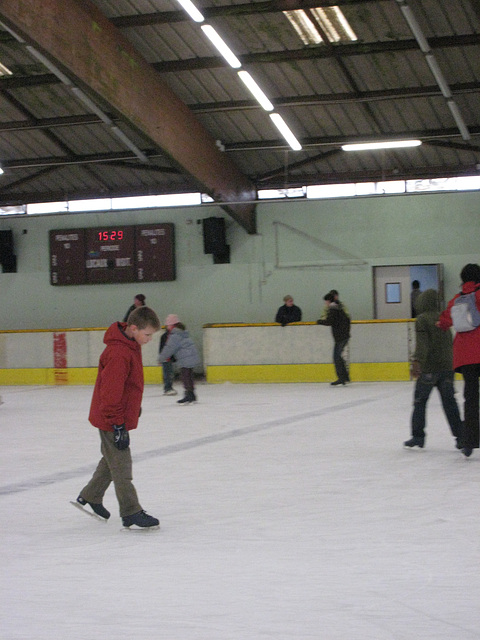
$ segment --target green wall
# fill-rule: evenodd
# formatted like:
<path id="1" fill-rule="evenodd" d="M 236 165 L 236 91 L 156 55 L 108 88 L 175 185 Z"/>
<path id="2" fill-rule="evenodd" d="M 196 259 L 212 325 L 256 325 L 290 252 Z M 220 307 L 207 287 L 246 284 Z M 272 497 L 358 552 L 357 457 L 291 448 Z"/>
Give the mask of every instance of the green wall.
<path id="1" fill-rule="evenodd" d="M 317 320 L 323 304 L 323 295 L 331 288 L 337 288 L 355 319 L 371 319 L 373 315 L 372 267 L 382 265 L 443 263 L 445 267 L 445 294 L 447 300 L 457 292 L 460 270 L 466 262 L 480 262 L 480 192 L 374 197 L 313 201 L 264 203 L 257 206 L 258 235 L 250 236 L 219 208 L 214 206 L 138 211 L 0 218 L 0 229 L 13 229 L 18 263 L 18 273 L 0 275 L 0 330 L 52 328 L 100 327 L 122 318 L 136 293 L 143 293 L 162 320 L 169 313 L 177 313 L 200 342 L 202 324 L 218 322 L 271 322 L 286 293 L 291 293 L 303 311 L 305 321 Z M 176 225 L 177 277 L 176 282 L 115 285 L 52 287 L 49 283 L 48 230 L 138 223 L 172 222 Z M 212 256 L 203 254 L 202 217 L 223 216 L 227 221 L 227 240 L 231 247 L 231 264 L 214 265 Z"/>

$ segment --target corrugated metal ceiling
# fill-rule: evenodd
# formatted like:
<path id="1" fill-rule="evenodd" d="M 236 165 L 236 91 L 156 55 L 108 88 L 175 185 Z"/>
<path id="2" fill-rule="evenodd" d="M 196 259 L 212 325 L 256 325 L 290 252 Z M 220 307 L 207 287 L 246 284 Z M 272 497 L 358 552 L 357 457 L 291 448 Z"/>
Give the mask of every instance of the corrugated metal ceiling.
<path id="1" fill-rule="evenodd" d="M 229 66 L 220 57 L 200 29 L 175 2 L 166 0 L 94 0 L 93 4 L 115 25 L 185 104 L 243 174 L 259 188 L 280 188 L 309 184 L 403 178 L 440 177 L 477 174 L 480 160 L 480 12 L 476 0 L 419 0 L 409 3 L 451 92 L 469 135 L 464 137 L 406 21 L 397 0 L 343 0 L 315 3 L 296 0 L 245 2 L 218 0 L 197 6 L 227 42 L 281 113 L 302 145 L 302 151 L 293 152 Z M 6 30 L 0 31 L 0 62 L 10 69 L 13 75 L 0 78 L 0 161 L 6 173 L 0 179 L 0 206 L 24 202 L 149 193 L 167 193 L 197 189 L 197 181 L 135 123 L 121 116 L 109 102 L 82 85 L 83 89 L 148 159 L 145 163 L 65 85 Z M 335 5 L 340 7 L 359 39 L 354 43 L 304 46 L 281 10 Z M 340 150 L 341 143 L 394 137 L 418 137 L 425 143 L 416 149 L 348 154 Z M 50 60 L 62 68 L 62 60 Z"/>

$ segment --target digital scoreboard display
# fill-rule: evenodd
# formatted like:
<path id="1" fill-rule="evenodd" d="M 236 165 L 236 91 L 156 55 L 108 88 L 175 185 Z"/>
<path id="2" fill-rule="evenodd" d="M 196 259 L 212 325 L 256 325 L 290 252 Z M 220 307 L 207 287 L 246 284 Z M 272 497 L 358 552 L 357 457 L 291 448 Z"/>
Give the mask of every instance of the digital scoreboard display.
<path id="1" fill-rule="evenodd" d="M 135 227 L 104 228 L 85 229 L 85 247 L 86 283 L 91 284 L 126 283 L 135 281 Z"/>
<path id="2" fill-rule="evenodd" d="M 50 272 L 52 285 L 105 284 L 137 282 L 175 281 L 175 248 L 174 225 L 170 223 L 114 227 L 98 227 L 94 228 L 50 231 Z"/>

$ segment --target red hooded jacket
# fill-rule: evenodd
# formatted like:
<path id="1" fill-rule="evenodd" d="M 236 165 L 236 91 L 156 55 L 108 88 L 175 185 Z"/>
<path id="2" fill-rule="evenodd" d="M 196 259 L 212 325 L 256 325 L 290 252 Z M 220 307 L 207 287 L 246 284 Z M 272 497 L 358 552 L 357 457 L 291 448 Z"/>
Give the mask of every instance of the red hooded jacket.
<path id="1" fill-rule="evenodd" d="M 129 338 L 125 335 L 126 323 L 116 322 L 109 327 L 105 334 L 103 342 L 107 345 L 100 357 L 97 376 L 90 409 L 89 420 L 93 426 L 105 431 L 113 431 L 113 425 L 125 424 L 127 430 L 135 429 L 138 423 L 144 387 L 144 382 L 141 346 L 134 340 Z"/>
<path id="2" fill-rule="evenodd" d="M 453 366 L 455 370 L 459 370 L 463 365 L 474 364 L 480 364 L 480 326 L 473 330 L 466 332 L 457 332 L 454 338 L 453 345 Z M 461 294 L 457 294 L 448 304 L 446 309 L 440 316 L 439 323 L 439 327 L 444 330 L 448 329 L 452 326 L 451 309 L 455 301 Z M 479 283 L 471 282 L 465 282 L 462 287 L 462 293 L 467 294 L 476 290 L 476 305 L 480 311 L 480 289 L 477 289 Z"/>

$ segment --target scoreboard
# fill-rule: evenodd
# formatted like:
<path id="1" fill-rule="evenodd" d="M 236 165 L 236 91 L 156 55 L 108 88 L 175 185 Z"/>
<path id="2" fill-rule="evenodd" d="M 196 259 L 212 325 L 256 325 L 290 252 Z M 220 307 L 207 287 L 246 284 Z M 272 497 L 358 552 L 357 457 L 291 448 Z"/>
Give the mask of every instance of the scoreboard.
<path id="1" fill-rule="evenodd" d="M 175 280 L 175 248 L 174 225 L 170 223 L 159 224 L 62 230 L 53 230 L 49 231 L 50 257 L 50 277 L 52 285 L 104 284 L 142 282 L 169 281 Z"/>

